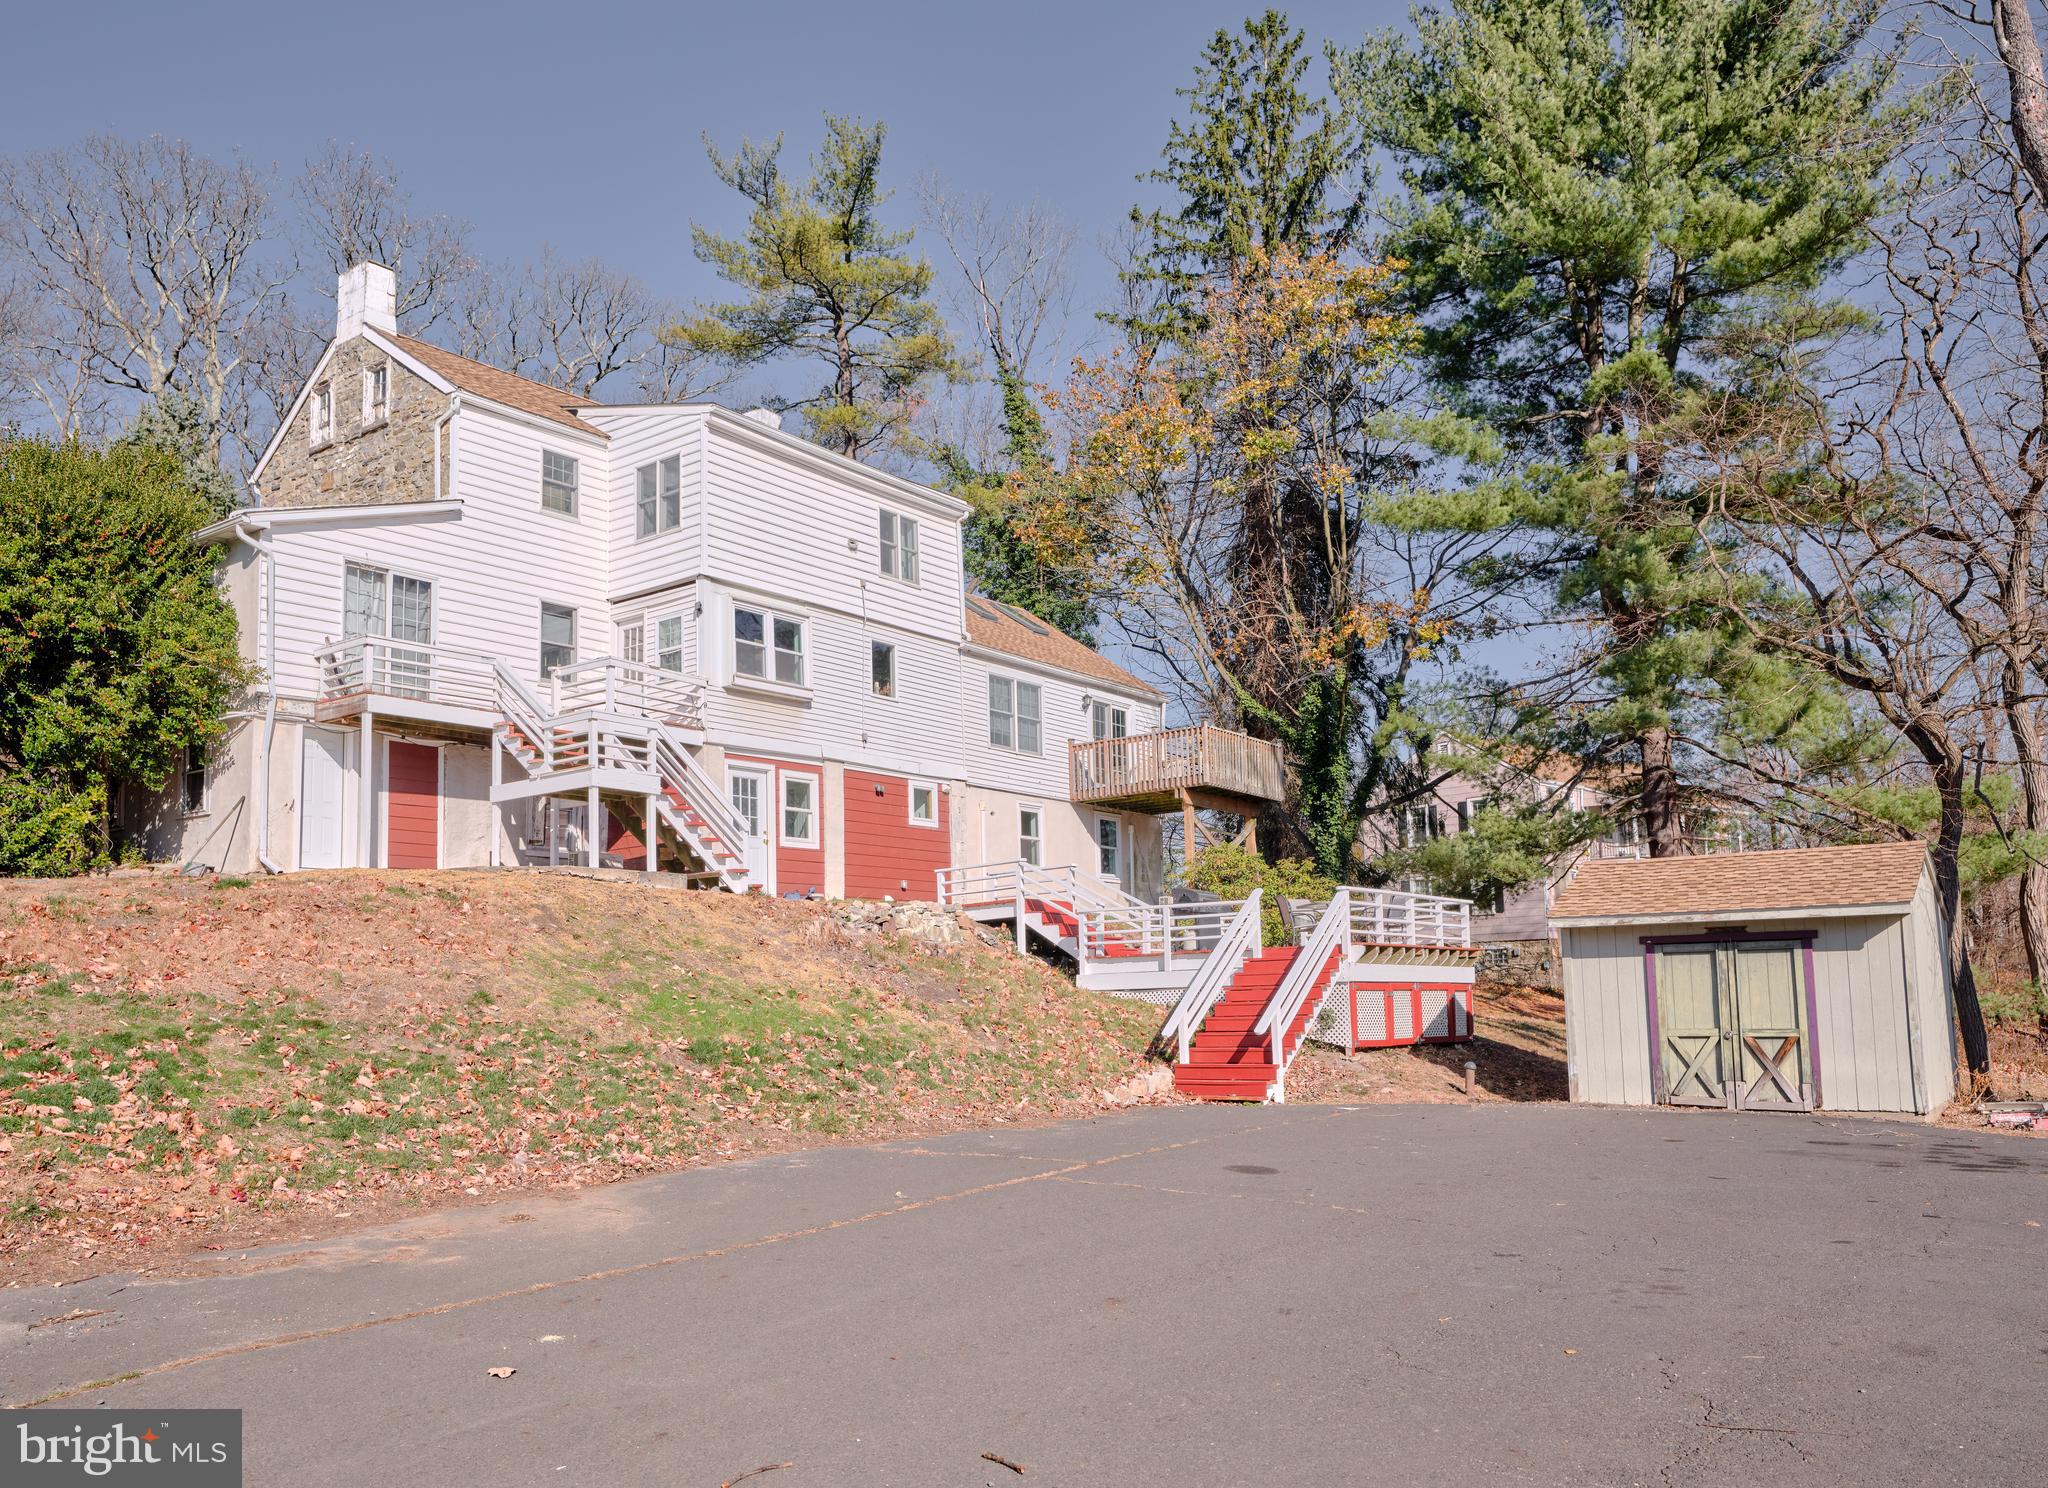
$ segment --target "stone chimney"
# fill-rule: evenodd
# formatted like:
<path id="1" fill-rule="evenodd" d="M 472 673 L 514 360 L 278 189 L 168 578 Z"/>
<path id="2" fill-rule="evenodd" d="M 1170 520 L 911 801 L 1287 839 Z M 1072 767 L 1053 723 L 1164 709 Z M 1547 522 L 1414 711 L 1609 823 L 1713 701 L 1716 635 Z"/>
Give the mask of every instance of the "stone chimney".
<path id="1" fill-rule="evenodd" d="M 377 263 L 365 261 L 352 266 L 341 274 L 338 280 L 335 342 L 342 343 L 359 336 L 366 328 L 388 333 L 395 333 L 395 276 L 389 268 Z"/>

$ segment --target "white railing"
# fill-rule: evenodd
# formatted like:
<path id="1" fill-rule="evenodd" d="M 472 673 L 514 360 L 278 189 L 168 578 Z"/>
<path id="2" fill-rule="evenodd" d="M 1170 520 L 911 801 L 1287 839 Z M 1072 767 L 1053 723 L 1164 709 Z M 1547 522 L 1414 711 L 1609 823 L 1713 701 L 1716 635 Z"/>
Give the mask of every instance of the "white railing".
<path id="1" fill-rule="evenodd" d="M 656 734 L 654 757 L 662 788 L 663 808 L 676 812 L 676 798 L 686 802 L 705 823 L 721 844 L 738 859 L 741 871 L 745 871 L 755 833 L 696 759 L 663 727 Z"/>
<path id="2" fill-rule="evenodd" d="M 1439 947 L 1463 947 L 1471 945 L 1472 902 L 1445 896 L 1415 894 L 1396 890 L 1347 886 L 1344 891 L 1348 903 L 1351 943 L 1358 945 Z M 1304 908 L 1297 917 L 1304 933 L 1318 926 L 1329 906 L 1317 905 Z"/>
<path id="3" fill-rule="evenodd" d="M 691 727 L 701 727 L 704 691 L 702 681 L 679 673 L 613 657 L 599 657 L 556 667 L 548 681 L 554 713 L 590 710 L 639 713 Z"/>
<path id="4" fill-rule="evenodd" d="M 1274 1100 L 1284 1104 L 1284 1080 L 1288 1059 L 1287 1036 L 1333 954 L 1341 956 L 1349 949 L 1353 919 L 1352 889 L 1340 887 L 1316 919 L 1316 923 L 1253 1027 L 1253 1035 L 1269 1037 L 1275 1074 Z M 1334 974 L 1323 986 L 1324 997 L 1336 981 Z"/>
<path id="5" fill-rule="evenodd" d="M 357 637 L 321 648 L 313 654 L 321 674 L 321 698 L 331 700 L 365 693 L 491 711 L 509 699 L 523 704 L 531 722 L 563 714 L 592 711 L 657 719 L 690 728 L 702 727 L 704 687 L 700 679 L 612 657 L 594 658 L 559 667 L 535 692 L 497 656 L 379 637 Z"/>
<path id="6" fill-rule="evenodd" d="M 939 902 L 946 907 L 960 909 L 1019 902 L 1026 897 L 1067 905 L 1071 910 L 1114 910 L 1145 906 L 1116 885 L 1085 874 L 1075 864 L 1046 868 L 1015 859 L 936 870 Z"/>
<path id="7" fill-rule="evenodd" d="M 1161 969 L 1171 970 L 1176 956 L 1208 955 L 1219 942 L 1226 926 L 1245 901 L 1205 901 L 1182 904 L 1149 904 L 1138 902 L 1116 908 L 1077 910 L 1078 938 L 1083 959 L 1115 957 L 1156 957 Z"/>
<path id="8" fill-rule="evenodd" d="M 329 699 L 367 693 L 488 710 L 495 708 L 498 691 L 497 663 L 489 656 L 442 647 L 373 637 L 357 637 L 319 649 L 313 654 L 321 675 L 321 697 Z"/>
<path id="9" fill-rule="evenodd" d="M 1178 1062 L 1187 1062 L 1191 1041 L 1246 960 L 1262 949 L 1262 890 L 1255 888 L 1250 898 L 1237 907 L 1218 942 L 1170 1010 L 1156 1037 L 1156 1042 L 1175 1042 Z"/>

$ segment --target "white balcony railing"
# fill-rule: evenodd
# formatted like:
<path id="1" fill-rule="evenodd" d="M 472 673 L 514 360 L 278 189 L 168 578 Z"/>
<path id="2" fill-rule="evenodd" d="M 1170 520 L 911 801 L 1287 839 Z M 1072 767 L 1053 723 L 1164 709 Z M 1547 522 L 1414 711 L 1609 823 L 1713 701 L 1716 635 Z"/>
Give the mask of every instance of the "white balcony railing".
<path id="1" fill-rule="evenodd" d="M 1349 887 L 1345 892 L 1350 918 L 1350 938 L 1352 944 L 1366 946 L 1470 947 L 1472 903 L 1467 900 L 1388 889 Z M 1310 904 L 1297 913 L 1297 929 L 1305 938 L 1328 910 L 1328 904 Z"/>
<path id="2" fill-rule="evenodd" d="M 704 690 L 701 680 L 679 673 L 613 657 L 601 657 L 556 667 L 550 679 L 555 713 L 595 710 L 643 714 L 692 727 L 701 727 Z"/>
<path id="3" fill-rule="evenodd" d="M 558 715 L 583 712 L 645 717 L 688 728 L 701 728 L 704 689 L 700 679 L 612 657 L 594 658 L 560 667 L 535 690 L 519 680 L 502 659 L 486 654 L 378 637 L 357 637 L 322 648 L 314 654 L 321 676 L 320 701 L 330 703 L 366 694 L 506 714 L 509 701 L 527 703 L 535 714 Z"/>

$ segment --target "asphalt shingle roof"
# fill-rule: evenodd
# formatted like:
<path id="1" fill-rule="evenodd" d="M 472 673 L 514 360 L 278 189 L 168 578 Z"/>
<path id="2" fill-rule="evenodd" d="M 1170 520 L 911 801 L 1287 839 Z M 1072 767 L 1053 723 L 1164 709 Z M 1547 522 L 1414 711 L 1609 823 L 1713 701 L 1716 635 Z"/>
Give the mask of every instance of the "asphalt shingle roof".
<path id="1" fill-rule="evenodd" d="M 1550 920 L 1754 912 L 1903 904 L 1914 898 L 1926 856 L 1925 846 L 1917 841 L 1634 860 L 1590 860 L 1583 862 L 1552 905 Z"/>

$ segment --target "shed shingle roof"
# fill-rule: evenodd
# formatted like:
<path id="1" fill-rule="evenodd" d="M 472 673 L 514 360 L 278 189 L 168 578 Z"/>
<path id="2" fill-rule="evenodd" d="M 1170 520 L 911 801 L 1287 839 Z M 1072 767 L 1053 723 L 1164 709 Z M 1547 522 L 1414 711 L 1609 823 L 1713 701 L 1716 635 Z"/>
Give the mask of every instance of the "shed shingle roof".
<path id="1" fill-rule="evenodd" d="M 409 336 L 394 333 L 390 339 L 408 354 L 459 389 L 519 410 L 604 437 L 604 432 L 575 416 L 574 409 L 600 406 L 598 402 L 485 364 Z"/>
<path id="2" fill-rule="evenodd" d="M 1638 860 L 1584 861 L 1555 901 L 1550 914 L 1552 921 L 1637 916 L 1695 915 L 1703 917 L 1737 913 L 1905 904 L 1914 898 L 1927 852 L 1919 842 L 1889 843 Z"/>
<path id="3" fill-rule="evenodd" d="M 1102 655 L 1032 614 L 1030 626 L 1015 617 L 1029 613 L 977 596 L 971 596 L 965 613 L 969 640 L 973 645 L 1059 669 L 1112 682 L 1154 698 L 1158 696 L 1156 690 Z"/>

